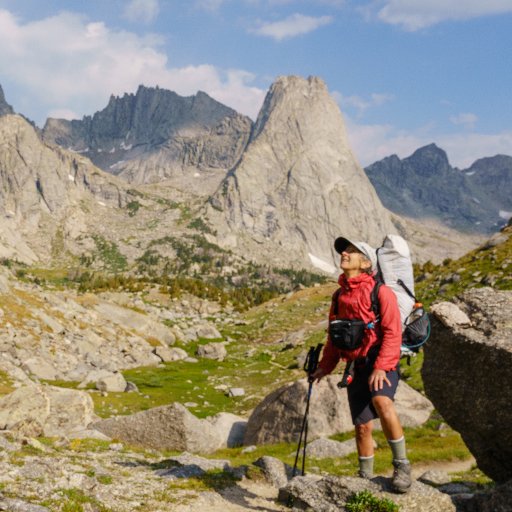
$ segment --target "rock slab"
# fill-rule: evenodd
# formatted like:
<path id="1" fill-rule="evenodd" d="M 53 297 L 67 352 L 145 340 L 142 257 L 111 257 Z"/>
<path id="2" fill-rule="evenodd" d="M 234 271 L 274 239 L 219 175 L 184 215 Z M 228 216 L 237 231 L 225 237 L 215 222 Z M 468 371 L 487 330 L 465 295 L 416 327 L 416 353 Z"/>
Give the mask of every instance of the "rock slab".
<path id="1" fill-rule="evenodd" d="M 268 395 L 254 410 L 249 419 L 244 439 L 244 445 L 273 444 L 283 442 L 297 442 L 299 437 L 305 412 L 308 384 L 305 378 L 277 389 Z M 346 391 L 338 389 L 337 384 L 340 380 L 340 375 L 330 375 L 314 386 L 310 402 L 308 437 L 311 440 L 353 430 Z M 428 418 L 433 409 L 431 402 L 414 390 L 404 382 L 400 382 L 395 400 L 397 412 L 404 426 L 417 426 L 423 424 Z"/>
<path id="2" fill-rule="evenodd" d="M 422 372 L 426 394 L 449 425 L 460 433 L 476 460 L 479 468 L 498 483 L 512 479 L 512 407 L 512 372 L 512 291 L 496 291 L 490 288 L 471 289 L 461 297 L 458 307 L 461 311 L 450 316 L 445 313 L 451 309 L 442 304 L 432 307 L 432 335 L 425 347 L 425 356 Z M 464 318 L 464 313 L 470 319 L 471 327 L 467 322 L 461 323 L 459 318 Z"/>
<path id="3" fill-rule="evenodd" d="M 97 419 L 94 413 L 94 405 L 88 393 L 65 388 L 60 388 L 52 386 L 29 386 L 18 389 L 0 400 L 0 429 L 10 429 L 21 422 L 36 421 L 41 425 L 43 435 L 48 436 L 55 436 L 66 435 L 76 431 L 84 430 L 89 424 Z"/>
<path id="4" fill-rule="evenodd" d="M 198 419 L 181 404 L 175 403 L 168 406 L 158 407 L 123 417 L 110 418 L 91 425 L 97 430 L 108 436 L 130 444 L 152 448 L 158 450 L 165 450 L 188 451 L 194 453 L 209 453 L 217 449 L 221 443 L 217 433 L 208 421 Z"/>
<path id="5" fill-rule="evenodd" d="M 279 501 L 292 505 L 294 510 L 313 510 L 317 512 L 339 512 L 353 494 L 367 490 L 378 498 L 386 498 L 399 505 L 401 512 L 455 512 L 456 508 L 451 501 L 450 497 L 431 487 L 418 482 L 414 482 L 409 492 L 404 495 L 398 495 L 390 492 L 390 479 L 379 477 L 369 481 L 365 479 L 349 477 L 337 477 L 331 476 L 323 478 L 312 475 L 296 477 L 279 491 Z"/>

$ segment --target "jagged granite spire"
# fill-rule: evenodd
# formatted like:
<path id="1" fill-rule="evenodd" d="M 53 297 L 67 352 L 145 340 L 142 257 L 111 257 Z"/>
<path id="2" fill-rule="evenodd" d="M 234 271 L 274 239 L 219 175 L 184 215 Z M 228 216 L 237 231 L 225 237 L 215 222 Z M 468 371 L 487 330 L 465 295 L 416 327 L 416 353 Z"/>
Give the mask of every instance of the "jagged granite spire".
<path id="1" fill-rule="evenodd" d="M 0 87 L 0 116 L 5 115 L 13 114 L 14 112 L 13 108 L 6 102 L 3 90 L 1 84 Z"/>
<path id="2" fill-rule="evenodd" d="M 48 119 L 43 131 L 44 139 L 81 153 L 89 158 L 99 167 L 132 183 L 143 183 L 158 182 L 175 178 L 182 179 L 184 174 L 194 175 L 198 171 L 219 171 L 221 176 L 216 179 L 215 188 L 228 170 L 238 161 L 247 143 L 252 127 L 252 121 L 200 91 L 194 96 L 184 97 L 165 89 L 140 86 L 135 94 L 126 94 L 121 97 L 111 96 L 107 106 L 92 116 L 86 116 L 81 120 L 68 121 L 60 119 Z"/>
<path id="3" fill-rule="evenodd" d="M 287 251 L 287 260 L 293 255 L 298 264 L 319 263 L 319 259 L 333 266 L 333 242 L 336 237 L 342 235 L 380 245 L 384 234 L 395 231 L 388 213 L 383 207 L 363 170 L 358 164 L 350 148 L 340 110 L 321 79 L 314 77 L 306 79 L 294 76 L 280 77 L 270 88 L 256 122 L 250 142 L 239 164 L 226 178 L 210 201 L 212 218 L 220 210 L 229 229 L 218 223 L 219 240 L 224 234 L 224 244 L 240 245 L 246 240 L 256 243 L 270 260 L 279 261 L 281 251 Z"/>

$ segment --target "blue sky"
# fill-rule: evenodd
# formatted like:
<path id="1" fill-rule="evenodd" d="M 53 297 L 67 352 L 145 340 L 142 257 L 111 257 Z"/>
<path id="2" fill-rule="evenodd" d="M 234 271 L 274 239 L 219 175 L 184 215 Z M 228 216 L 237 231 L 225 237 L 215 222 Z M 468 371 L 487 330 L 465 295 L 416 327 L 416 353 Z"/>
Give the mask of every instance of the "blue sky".
<path id="1" fill-rule="evenodd" d="M 47 116 L 78 118 L 104 108 L 110 95 L 136 91 L 138 84 L 164 87 L 186 96 L 201 90 L 254 119 L 273 80 L 279 75 L 315 75 L 323 78 L 343 112 L 351 144 L 362 166 L 394 153 L 404 158 L 422 145 L 434 142 L 447 151 L 452 166 L 467 167 L 478 157 L 512 153 L 512 0 L 119 0 L 0 0 L 0 82 L 10 105 L 42 126 Z"/>

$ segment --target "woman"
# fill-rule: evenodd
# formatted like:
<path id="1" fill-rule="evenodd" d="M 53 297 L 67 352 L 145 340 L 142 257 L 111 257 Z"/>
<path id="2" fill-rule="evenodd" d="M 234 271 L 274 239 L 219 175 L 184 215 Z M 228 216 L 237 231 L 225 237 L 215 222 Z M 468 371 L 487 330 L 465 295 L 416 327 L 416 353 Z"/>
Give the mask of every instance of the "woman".
<path id="1" fill-rule="evenodd" d="M 407 457 L 403 430 L 396 412 L 393 401 L 399 379 L 398 368 L 402 335 L 400 315 L 394 291 L 382 284 L 378 289 L 379 319 L 372 310 L 371 294 L 375 284 L 373 274 L 377 264 L 376 251 L 364 242 L 352 242 L 340 236 L 335 242 L 335 249 L 341 256 L 340 267 L 343 272 L 339 278 L 340 289 L 334 294 L 329 317 L 330 323 L 329 336 L 318 368 L 311 377 L 317 381 L 333 371 L 341 358 L 353 367 L 353 379 L 347 388 L 352 420 L 355 426 L 356 440 L 359 458 L 359 476 L 370 479 L 373 475 L 374 450 L 372 432 L 374 419 L 378 417 L 392 451 L 394 471 L 392 485 L 396 492 L 405 493 L 411 487 L 410 466 Z M 363 326 L 358 334 L 355 330 L 346 331 L 349 322 L 332 322 L 339 319 L 352 320 L 353 326 L 359 324 Z M 338 336 L 335 326 L 343 325 L 343 336 Z"/>

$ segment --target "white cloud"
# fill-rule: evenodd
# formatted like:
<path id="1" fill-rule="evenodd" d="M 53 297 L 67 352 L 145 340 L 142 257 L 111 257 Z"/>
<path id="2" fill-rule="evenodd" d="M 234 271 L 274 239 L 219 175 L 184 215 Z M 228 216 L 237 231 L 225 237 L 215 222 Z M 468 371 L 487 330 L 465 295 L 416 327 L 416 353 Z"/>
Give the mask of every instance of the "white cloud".
<path id="1" fill-rule="evenodd" d="M 196 5 L 200 8 L 204 9 L 208 11 L 215 11 L 219 9 L 226 1 L 227 0 L 197 0 Z"/>
<path id="2" fill-rule="evenodd" d="M 333 7 L 339 7 L 343 6 L 346 2 L 346 0 L 301 0 L 303 1 L 297 0 L 267 0 L 269 5 L 288 5 L 293 3 L 298 4 L 303 3 L 325 5 Z"/>
<path id="3" fill-rule="evenodd" d="M 379 9 L 377 15 L 380 20 L 390 24 L 399 25 L 406 30 L 414 31 L 448 20 L 459 21 L 489 15 L 494 15 L 512 12 L 512 2 L 508 0 L 424 0 L 384 0 L 384 6 Z M 382 2 L 376 2 L 372 5 L 382 5 Z"/>
<path id="4" fill-rule="evenodd" d="M 312 17 L 296 13 L 280 21 L 275 22 L 261 23 L 259 27 L 251 30 L 252 33 L 263 36 L 270 37 L 278 41 L 285 39 L 294 37 L 312 32 L 322 26 L 329 24 L 333 21 L 333 16 L 328 16 Z"/>
<path id="5" fill-rule="evenodd" d="M 148 24 L 155 20 L 159 12 L 159 0 L 131 0 L 125 7 L 122 16 L 132 22 L 142 22 Z"/>
<path id="6" fill-rule="evenodd" d="M 452 134 L 434 133 L 430 130 L 420 129 L 416 131 L 402 130 L 390 125 L 369 125 L 359 124 L 349 117 L 345 115 L 348 136 L 353 150 L 362 166 L 367 166 L 374 162 L 390 155 L 395 154 L 402 158 L 409 156 L 417 149 L 433 142 L 447 152 L 451 165 L 461 168 L 467 168 L 478 158 L 500 154 L 511 154 L 512 142 L 512 130 L 494 134 L 474 133 L 460 133 Z"/>
<path id="7" fill-rule="evenodd" d="M 452 164 L 460 168 L 468 168 L 476 159 L 499 154 L 511 155 L 512 141 L 512 131 L 505 131 L 500 133 L 494 134 L 473 133 L 469 134 L 453 134 L 440 137 L 438 145 L 444 149 L 450 157 Z"/>
<path id="8" fill-rule="evenodd" d="M 255 76 L 242 70 L 223 70 L 207 64 L 177 68 L 170 67 L 166 55 L 160 49 L 161 40 L 155 36 L 142 37 L 129 32 L 111 29 L 101 22 L 88 22 L 84 17 L 69 13 L 61 13 L 56 16 L 24 24 L 6 10 L 0 10 L 0 74 L 3 83 L 9 83 L 16 91 L 17 98 L 8 95 L 15 109 L 33 118 L 41 124 L 49 113 L 64 109 L 68 111 L 90 114 L 105 107 L 110 94 L 120 95 L 126 92 L 133 92 L 141 84 L 152 86 L 156 85 L 173 90 L 182 95 L 190 95 L 202 90 L 240 112 L 255 118 L 264 98 L 265 91 L 251 85 Z"/>
<path id="9" fill-rule="evenodd" d="M 58 109 L 50 110 L 48 113 L 48 117 L 71 120 L 81 117 L 78 113 L 72 110 L 63 108 L 62 109 Z"/>
<path id="10" fill-rule="evenodd" d="M 380 106 L 393 100 L 394 96 L 390 94 L 382 93 L 372 93 L 366 98 L 358 95 L 344 96 L 340 93 L 336 93 L 334 96 L 343 109 L 352 108 L 356 110 L 358 119 L 369 109 Z"/>
<path id="11" fill-rule="evenodd" d="M 366 166 L 385 157 L 395 154 L 402 158 L 409 155 L 419 147 L 433 141 L 426 142 L 419 137 L 407 131 L 397 129 L 390 125 L 367 125 L 358 123 L 345 114 L 345 118 L 347 129 L 347 134 L 354 153 L 362 166 Z"/>
<path id="12" fill-rule="evenodd" d="M 469 129 L 474 129 L 475 125 L 478 120 L 478 118 L 475 114 L 471 113 L 459 113 L 458 115 L 450 116 L 450 122 L 455 125 L 462 126 Z"/>

